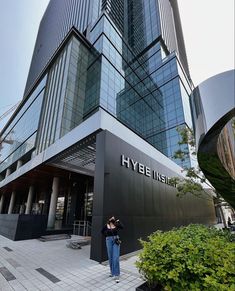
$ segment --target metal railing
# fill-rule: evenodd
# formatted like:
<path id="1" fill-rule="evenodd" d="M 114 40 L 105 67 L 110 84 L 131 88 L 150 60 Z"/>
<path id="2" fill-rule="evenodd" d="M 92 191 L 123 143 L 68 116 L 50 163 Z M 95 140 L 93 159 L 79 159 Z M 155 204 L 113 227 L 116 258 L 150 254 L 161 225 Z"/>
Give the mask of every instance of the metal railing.
<path id="1" fill-rule="evenodd" d="M 91 232 L 91 223 L 88 221 L 79 220 L 75 220 L 73 224 L 73 233 L 74 235 L 89 236 Z"/>

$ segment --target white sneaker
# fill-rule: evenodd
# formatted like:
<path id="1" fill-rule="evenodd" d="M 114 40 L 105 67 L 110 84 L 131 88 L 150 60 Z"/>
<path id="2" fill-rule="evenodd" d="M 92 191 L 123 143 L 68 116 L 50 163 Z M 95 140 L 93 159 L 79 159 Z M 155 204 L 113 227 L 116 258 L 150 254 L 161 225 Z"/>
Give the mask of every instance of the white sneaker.
<path id="1" fill-rule="evenodd" d="M 115 282 L 118 283 L 120 282 L 119 277 L 117 275 L 115 278 Z"/>

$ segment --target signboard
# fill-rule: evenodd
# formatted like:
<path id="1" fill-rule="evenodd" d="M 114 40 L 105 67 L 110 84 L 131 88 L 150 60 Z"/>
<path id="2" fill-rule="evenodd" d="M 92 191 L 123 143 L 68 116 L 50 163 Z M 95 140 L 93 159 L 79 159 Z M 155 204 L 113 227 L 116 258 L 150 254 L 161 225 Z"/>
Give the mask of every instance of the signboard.
<path id="1" fill-rule="evenodd" d="M 121 158 L 121 166 L 125 166 L 126 168 L 130 168 L 134 171 L 147 177 L 152 177 L 153 179 L 169 185 L 173 186 L 175 186 L 170 183 L 170 178 L 163 174 L 162 174 L 155 170 L 151 169 L 149 168 L 151 167 L 146 166 L 143 164 L 128 157 L 125 157 L 122 153 Z"/>

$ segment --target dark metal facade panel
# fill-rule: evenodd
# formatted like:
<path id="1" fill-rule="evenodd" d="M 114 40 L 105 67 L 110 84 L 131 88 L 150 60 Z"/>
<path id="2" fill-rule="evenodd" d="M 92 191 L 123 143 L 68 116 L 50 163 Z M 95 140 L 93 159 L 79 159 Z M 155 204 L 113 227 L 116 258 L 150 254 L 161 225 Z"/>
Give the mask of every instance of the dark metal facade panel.
<path id="1" fill-rule="evenodd" d="M 124 225 L 124 229 L 120 234 L 123 242 L 121 248 L 121 253 L 124 254 L 140 249 L 139 238 L 145 238 L 154 231 L 159 230 L 167 230 L 177 226 L 186 225 L 190 223 L 200 223 L 210 225 L 215 223 L 215 212 L 212 198 L 206 195 L 204 199 L 189 195 L 183 198 L 176 197 L 176 188 L 156 180 L 151 175 L 150 177 L 135 171 L 130 167 L 121 166 L 121 155 L 124 155 L 149 168 L 156 171 L 169 177 L 173 177 L 178 175 L 160 162 L 149 156 L 107 131 L 103 131 L 97 135 L 96 144 L 96 162 L 94 188 L 94 197 L 92 227 L 91 258 L 97 261 L 103 261 L 107 258 L 104 240 L 101 234 L 102 227 L 106 222 L 108 218 L 114 215 L 122 221 Z"/>

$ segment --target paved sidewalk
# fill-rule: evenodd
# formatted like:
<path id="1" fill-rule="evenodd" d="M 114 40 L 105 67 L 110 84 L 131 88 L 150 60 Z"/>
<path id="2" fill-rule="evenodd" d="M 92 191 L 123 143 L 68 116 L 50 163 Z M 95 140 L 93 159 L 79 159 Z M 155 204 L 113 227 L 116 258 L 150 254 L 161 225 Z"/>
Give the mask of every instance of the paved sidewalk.
<path id="1" fill-rule="evenodd" d="M 82 249 L 71 249 L 66 247 L 67 240 L 42 242 L 36 239 L 32 240 L 20 241 L 14 242 L 0 235 L 0 291 L 18 290 L 16 291 L 27 290 L 33 291 L 40 290 L 58 290 L 80 291 L 89 290 L 93 291 L 98 290 L 129 290 L 134 291 L 136 287 L 140 285 L 143 281 L 141 280 L 137 270 L 134 265 L 137 258 L 136 256 L 121 258 L 121 272 L 120 283 L 115 283 L 114 279 L 109 277 L 109 267 L 89 259 L 90 246 L 83 246 Z"/>

